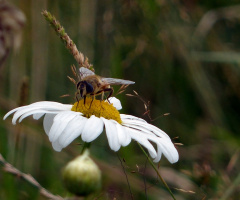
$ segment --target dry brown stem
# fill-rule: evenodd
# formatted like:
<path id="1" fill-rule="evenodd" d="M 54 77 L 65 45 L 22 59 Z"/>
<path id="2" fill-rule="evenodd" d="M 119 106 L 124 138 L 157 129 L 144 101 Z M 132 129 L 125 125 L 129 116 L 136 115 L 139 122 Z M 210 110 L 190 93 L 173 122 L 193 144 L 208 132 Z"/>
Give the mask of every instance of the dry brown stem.
<path id="1" fill-rule="evenodd" d="M 64 43 L 66 47 L 71 53 L 72 54 L 79 65 L 79 67 L 85 67 L 89 69 L 93 70 L 93 69 L 92 65 L 89 64 L 88 59 L 88 58 L 84 56 L 81 52 L 79 52 L 75 44 L 68 35 L 65 31 L 63 27 L 61 25 L 56 19 L 55 17 L 51 15 L 51 13 L 46 10 L 45 9 L 42 13 L 47 21 L 49 22 L 52 27 L 53 27 L 57 34 Z"/>
<path id="2" fill-rule="evenodd" d="M 61 200 L 65 199 L 59 196 L 54 195 L 41 186 L 30 174 L 26 174 L 20 171 L 7 162 L 5 160 L 0 153 L 0 164 L 3 165 L 3 171 L 4 171 L 15 176 L 15 177 L 20 178 L 25 181 L 29 183 L 39 189 L 39 193 L 43 196 L 49 199 L 56 200 Z"/>

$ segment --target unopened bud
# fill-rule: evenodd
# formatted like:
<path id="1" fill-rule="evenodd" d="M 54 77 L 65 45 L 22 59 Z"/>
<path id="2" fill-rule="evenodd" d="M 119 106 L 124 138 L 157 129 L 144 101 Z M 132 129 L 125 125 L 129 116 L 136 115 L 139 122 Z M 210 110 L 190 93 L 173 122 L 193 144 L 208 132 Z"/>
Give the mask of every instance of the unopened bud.
<path id="1" fill-rule="evenodd" d="M 64 169 L 63 172 L 63 180 L 65 185 L 68 190 L 69 191 L 74 194 L 80 196 L 86 196 L 100 189 L 101 185 L 101 172 L 97 165 L 95 163 L 89 156 L 89 152 L 87 149 L 84 153 L 68 163 Z"/>

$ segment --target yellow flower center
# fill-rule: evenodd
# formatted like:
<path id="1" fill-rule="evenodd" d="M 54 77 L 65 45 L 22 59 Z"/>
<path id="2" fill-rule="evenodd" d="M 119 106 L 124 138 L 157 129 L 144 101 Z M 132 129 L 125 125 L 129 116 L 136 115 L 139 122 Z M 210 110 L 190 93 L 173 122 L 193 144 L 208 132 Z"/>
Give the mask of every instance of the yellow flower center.
<path id="1" fill-rule="evenodd" d="M 106 119 L 112 119 L 116 121 L 121 124 L 122 123 L 119 112 L 118 111 L 113 105 L 106 101 L 102 101 L 94 99 L 87 97 L 85 103 L 85 105 L 83 99 L 77 102 L 75 102 L 71 110 L 76 112 L 80 112 L 83 113 L 84 117 L 89 118 L 93 115 L 100 118 L 100 117 L 104 117 Z"/>

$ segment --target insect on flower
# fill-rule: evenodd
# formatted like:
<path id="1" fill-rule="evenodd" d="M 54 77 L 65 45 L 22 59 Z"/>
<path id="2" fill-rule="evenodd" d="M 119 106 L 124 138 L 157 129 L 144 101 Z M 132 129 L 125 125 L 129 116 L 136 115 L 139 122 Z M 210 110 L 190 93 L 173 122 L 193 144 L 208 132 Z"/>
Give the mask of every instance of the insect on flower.
<path id="1" fill-rule="evenodd" d="M 135 82 L 127 80 L 112 78 L 105 78 L 97 75 L 92 71 L 84 67 L 81 67 L 79 70 L 80 80 L 76 85 L 78 90 L 77 94 L 80 94 L 80 98 L 84 98 L 84 105 L 85 103 L 86 97 L 89 95 L 94 97 L 96 95 L 102 94 L 102 100 L 103 98 L 104 92 L 109 92 L 107 99 L 112 96 L 113 92 L 113 88 L 109 85 L 127 85 L 134 84 Z"/>

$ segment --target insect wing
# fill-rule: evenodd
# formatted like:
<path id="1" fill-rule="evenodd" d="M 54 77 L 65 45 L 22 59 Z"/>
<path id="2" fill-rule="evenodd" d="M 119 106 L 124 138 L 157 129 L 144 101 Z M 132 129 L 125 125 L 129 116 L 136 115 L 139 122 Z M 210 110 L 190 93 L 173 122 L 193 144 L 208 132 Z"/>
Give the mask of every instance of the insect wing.
<path id="1" fill-rule="evenodd" d="M 92 71 L 84 67 L 81 67 L 79 70 L 80 74 L 80 78 L 83 79 L 83 78 L 89 76 L 94 75 L 96 74 Z"/>
<path id="2" fill-rule="evenodd" d="M 102 81 L 106 82 L 111 85 L 125 85 L 134 84 L 135 82 L 127 80 L 120 79 L 110 78 L 102 78 Z"/>

